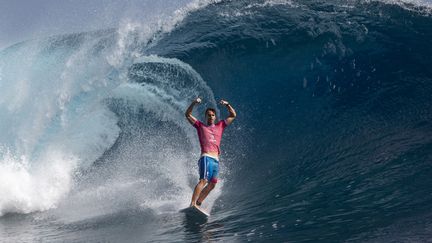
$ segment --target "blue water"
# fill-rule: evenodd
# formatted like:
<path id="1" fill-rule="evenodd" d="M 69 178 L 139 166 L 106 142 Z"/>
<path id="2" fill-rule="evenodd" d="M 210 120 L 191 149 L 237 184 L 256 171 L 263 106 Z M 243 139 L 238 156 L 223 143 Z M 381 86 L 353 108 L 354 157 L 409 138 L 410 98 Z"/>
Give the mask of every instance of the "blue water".
<path id="1" fill-rule="evenodd" d="M 5 242 L 33 241 L 186 242 L 213 241 L 236 242 L 428 242 L 432 236 L 432 215 L 430 209 L 432 201 L 432 170 L 430 164 L 432 156 L 432 85 L 431 56 L 432 22 L 431 11 L 426 3 L 334 1 L 274 1 L 219 1 L 188 5 L 157 24 L 141 23 L 87 33 L 77 33 L 18 43 L 0 52 L 0 195 L 0 236 Z M 196 164 L 200 152 L 195 132 L 183 116 L 187 105 L 198 95 L 205 101 L 193 112 L 200 119 L 207 106 L 217 107 L 217 99 L 229 100 L 239 116 L 226 131 L 222 142 L 221 181 L 204 206 L 212 215 L 207 221 L 193 221 L 177 211 L 187 206 L 198 175 Z M 218 107 L 220 118 L 228 115 L 224 107 Z"/>

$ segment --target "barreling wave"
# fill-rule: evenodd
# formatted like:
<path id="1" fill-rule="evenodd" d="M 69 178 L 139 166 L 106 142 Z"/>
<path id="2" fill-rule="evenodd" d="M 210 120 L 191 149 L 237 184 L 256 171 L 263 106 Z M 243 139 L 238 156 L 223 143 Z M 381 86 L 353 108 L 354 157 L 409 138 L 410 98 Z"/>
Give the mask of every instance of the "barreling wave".
<path id="1" fill-rule="evenodd" d="M 199 95 L 209 102 L 198 109 L 200 115 L 206 106 L 216 106 L 216 98 L 227 98 L 237 110 L 238 117 L 224 135 L 222 160 L 223 192 L 218 188 L 211 199 L 215 216 L 206 227 L 211 230 L 212 238 L 222 240 L 338 241 L 399 240 L 404 237 L 423 240 L 419 235 L 431 236 L 424 226 L 430 227 L 428 207 L 432 201 L 430 161 L 432 150 L 430 94 L 432 90 L 431 55 L 432 22 L 429 2 L 396 1 L 266 1 L 194 1 L 159 25 L 124 22 L 119 29 L 69 35 L 22 43 L 0 52 L 0 94 L 2 165 L 0 211 L 25 213 L 57 207 L 57 214 L 68 212 L 71 221 L 140 208 L 161 212 L 173 212 L 188 202 L 195 179 L 195 161 L 199 151 L 194 132 L 184 119 L 183 113 L 191 99 Z M 156 240 L 179 230 L 174 224 L 148 237 Z M 197 240 L 202 232 L 192 230 L 191 239 Z M 388 230 L 402 234 L 384 234 Z M 402 228 L 406 221 L 410 227 Z"/>

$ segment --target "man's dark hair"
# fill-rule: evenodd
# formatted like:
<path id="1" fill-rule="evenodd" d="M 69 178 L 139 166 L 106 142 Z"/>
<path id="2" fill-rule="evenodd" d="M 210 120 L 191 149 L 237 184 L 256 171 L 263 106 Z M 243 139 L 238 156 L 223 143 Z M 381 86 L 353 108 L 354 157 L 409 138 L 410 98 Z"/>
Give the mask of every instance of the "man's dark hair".
<path id="1" fill-rule="evenodd" d="M 211 111 L 215 113 L 216 116 L 216 110 L 213 108 L 207 108 L 205 112 L 205 116 L 209 110 L 210 111 Z"/>

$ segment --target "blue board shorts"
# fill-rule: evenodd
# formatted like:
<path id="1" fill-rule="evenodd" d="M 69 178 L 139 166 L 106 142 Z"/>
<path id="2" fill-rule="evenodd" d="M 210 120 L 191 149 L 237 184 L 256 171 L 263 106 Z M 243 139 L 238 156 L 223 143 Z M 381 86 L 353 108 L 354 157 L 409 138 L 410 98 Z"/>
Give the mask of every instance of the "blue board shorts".
<path id="1" fill-rule="evenodd" d="M 217 178 L 219 170 L 219 162 L 215 159 L 211 157 L 207 156 L 202 156 L 199 160 L 198 162 L 200 179 L 205 179 L 213 183 L 217 183 Z"/>

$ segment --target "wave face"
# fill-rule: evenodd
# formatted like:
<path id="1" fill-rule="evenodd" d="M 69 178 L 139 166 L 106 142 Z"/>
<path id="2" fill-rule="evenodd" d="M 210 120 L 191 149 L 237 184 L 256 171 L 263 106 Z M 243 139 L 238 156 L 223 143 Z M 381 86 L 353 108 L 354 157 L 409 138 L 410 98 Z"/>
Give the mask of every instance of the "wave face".
<path id="1" fill-rule="evenodd" d="M 0 214 L 41 212 L 38 223 L 49 225 L 53 217 L 64 225 L 54 239 L 63 239 L 62 234 L 88 235 L 95 227 L 103 233 L 107 225 L 129 225 L 144 231 L 143 236 L 126 228 L 131 240 L 166 240 L 278 241 L 309 242 L 428 240 L 431 235 L 432 172 L 429 165 L 432 153 L 432 109 L 430 104 L 432 88 L 431 56 L 432 20 L 429 6 L 402 2 L 274 1 L 239 1 L 195 2 L 156 28 L 127 24 L 118 29 L 60 36 L 17 44 L 0 52 L 0 134 L 0 194 Z M 225 133 L 222 148 L 222 182 L 209 200 L 212 217 L 207 223 L 197 226 L 181 218 L 176 212 L 188 204 L 196 178 L 196 162 L 199 152 L 196 136 L 183 114 L 190 101 L 199 95 L 208 103 L 199 107 L 196 114 L 202 114 L 206 106 L 215 106 L 219 98 L 228 99 L 237 110 L 238 118 Z M 113 235 L 105 232 L 96 237 L 116 239 Z"/>

